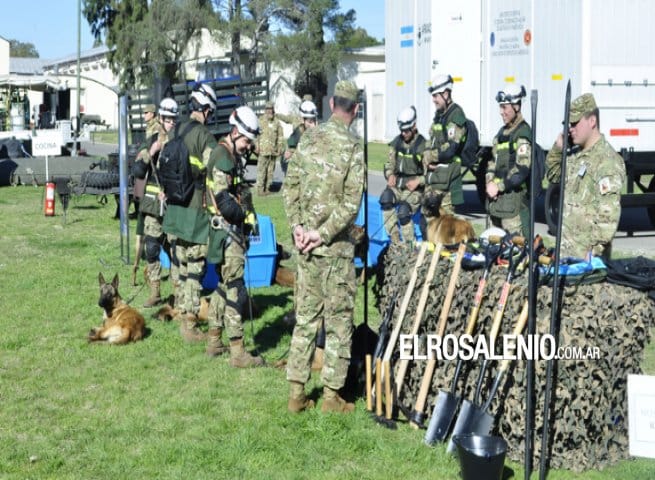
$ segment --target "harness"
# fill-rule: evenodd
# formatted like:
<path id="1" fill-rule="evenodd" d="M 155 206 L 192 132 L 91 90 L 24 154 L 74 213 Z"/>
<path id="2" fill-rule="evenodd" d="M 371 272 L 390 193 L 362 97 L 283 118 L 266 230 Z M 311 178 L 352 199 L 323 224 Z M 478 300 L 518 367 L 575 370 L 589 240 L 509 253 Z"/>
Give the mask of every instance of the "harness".
<path id="1" fill-rule="evenodd" d="M 396 171 L 394 174 L 398 177 L 397 188 L 404 188 L 406 178 L 418 176 L 423 174 L 422 157 L 422 153 L 425 148 L 425 139 L 422 135 L 418 134 L 411 145 L 407 146 L 400 136 L 396 137 L 393 147 L 396 152 Z"/>
<path id="2" fill-rule="evenodd" d="M 505 127 L 501 127 L 497 135 L 497 141 L 496 150 L 497 154 L 495 175 L 499 178 L 503 178 L 507 177 L 508 172 L 512 170 L 516 165 L 516 145 L 519 138 L 530 138 L 530 134 L 529 125 L 523 119 L 516 127 L 507 134 L 504 133 Z M 524 182 L 517 190 L 522 190 L 528 187 Z"/>

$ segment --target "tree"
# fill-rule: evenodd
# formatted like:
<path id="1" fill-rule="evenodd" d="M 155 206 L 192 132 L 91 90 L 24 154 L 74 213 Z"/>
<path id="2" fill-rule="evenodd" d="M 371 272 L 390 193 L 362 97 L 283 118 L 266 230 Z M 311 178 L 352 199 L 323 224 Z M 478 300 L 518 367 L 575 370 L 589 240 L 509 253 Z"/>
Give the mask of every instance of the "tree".
<path id="1" fill-rule="evenodd" d="M 181 58 L 191 40 L 198 37 L 203 27 L 211 26 L 214 18 L 210 0 L 85 0 L 83 13 L 89 23 L 96 40 L 104 37 L 106 45 L 109 49 L 108 60 L 114 73 L 118 76 L 121 88 L 128 89 L 137 83 L 150 84 L 157 78 L 161 77 L 171 82 L 177 78 Z"/>
<path id="2" fill-rule="evenodd" d="M 381 45 L 382 42 L 373 37 L 369 36 L 367 31 L 361 27 L 349 31 L 343 32 L 342 37 L 338 41 L 338 43 L 346 48 L 351 48 L 351 49 L 368 47 Z"/>
<path id="3" fill-rule="evenodd" d="M 267 56 L 283 65 L 294 66 L 298 72 L 295 81 L 295 89 L 298 94 L 310 93 L 318 100 L 327 94 L 327 79 L 329 74 L 335 71 L 340 61 L 344 46 L 341 42 L 352 32 L 356 13 L 352 9 L 345 13 L 340 13 L 338 0 L 279 0 L 285 2 L 278 15 L 279 22 L 289 33 L 278 33 L 267 50 Z"/>
<path id="4" fill-rule="evenodd" d="M 9 40 L 10 48 L 10 57 L 21 58 L 39 58 L 39 54 L 34 45 L 30 42 L 21 42 L 17 40 Z"/>

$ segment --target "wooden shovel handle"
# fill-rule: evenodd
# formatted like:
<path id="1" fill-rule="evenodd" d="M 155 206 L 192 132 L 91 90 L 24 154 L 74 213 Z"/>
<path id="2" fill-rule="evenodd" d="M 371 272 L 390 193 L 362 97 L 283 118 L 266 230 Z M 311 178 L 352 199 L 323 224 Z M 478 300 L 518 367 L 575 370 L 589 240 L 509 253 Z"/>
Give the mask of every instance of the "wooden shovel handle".
<path id="1" fill-rule="evenodd" d="M 442 246 L 441 242 L 437 244 L 433 254 L 426 277 L 424 282 L 411 331 L 408 333 L 411 335 L 416 335 L 420 327 L 431 288 L 436 269 L 441 254 Z M 407 359 L 401 359 L 398 364 L 395 379 L 397 391 L 399 393 L 403 385 L 409 362 Z"/>
<path id="2" fill-rule="evenodd" d="M 397 340 L 399 335 L 403 320 L 411 300 L 417 279 L 419 267 L 422 265 L 428 248 L 428 242 L 423 242 L 421 245 L 403 300 L 398 314 L 398 318 L 387 344 L 387 347 L 383 356 L 383 360 L 390 360 Z"/>
<path id="3" fill-rule="evenodd" d="M 443 337 L 445 331 L 445 327 L 454 294 L 456 288 L 458 275 L 461 268 L 461 263 L 466 249 L 466 245 L 462 243 L 458 249 L 457 256 L 450 279 L 447 292 L 442 307 L 437 332 L 438 336 Z M 414 408 L 414 412 L 423 412 L 431 384 L 434 371 L 436 364 L 436 357 L 428 360 Z"/>
<path id="4" fill-rule="evenodd" d="M 386 374 L 385 381 L 385 418 L 391 420 L 393 411 L 393 398 L 391 390 L 391 376 Z M 385 370 L 389 372 L 391 368 L 389 361 L 385 361 Z"/>
<path id="5" fill-rule="evenodd" d="M 376 372 L 375 376 L 376 376 L 375 386 L 376 414 L 378 417 L 382 416 L 382 384 L 381 379 L 382 371 L 381 373 L 382 367 L 382 360 L 378 357 L 376 360 Z"/>
<path id="6" fill-rule="evenodd" d="M 373 411 L 372 404 L 372 354 L 366 354 L 365 359 L 366 386 L 366 407 L 367 411 Z"/>
<path id="7" fill-rule="evenodd" d="M 529 303 L 527 299 L 523 306 L 516 324 L 512 333 L 515 336 L 521 335 L 521 334 L 527 323 L 529 312 Z M 499 372 L 504 372 L 508 369 L 510 362 L 510 358 L 505 358 L 502 362 L 499 368 Z M 512 352 L 504 352 L 506 355 Z"/>

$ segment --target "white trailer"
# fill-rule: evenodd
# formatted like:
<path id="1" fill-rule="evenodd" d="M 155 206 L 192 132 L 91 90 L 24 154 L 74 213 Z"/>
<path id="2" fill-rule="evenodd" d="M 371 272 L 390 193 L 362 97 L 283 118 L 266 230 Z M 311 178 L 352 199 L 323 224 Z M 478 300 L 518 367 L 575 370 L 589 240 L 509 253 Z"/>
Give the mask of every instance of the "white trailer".
<path id="1" fill-rule="evenodd" d="M 427 135 L 434 110 L 427 88 L 432 77 L 438 74 L 451 74 L 454 80 L 453 98 L 479 127 L 481 145 L 489 145 L 502 124 L 494 96 L 507 82 L 525 85 L 529 97 L 523 102 L 523 116 L 530 122 L 531 114 L 529 91 L 538 90 L 537 141 L 548 150 L 562 127 L 566 82 L 571 81 L 573 98 L 585 92 L 593 93 L 600 110 L 600 129 L 616 150 L 633 149 L 638 152 L 655 152 L 655 29 L 651 23 L 655 13 L 655 2 L 649 0 L 433 0 L 386 0 L 386 14 L 387 118 L 385 135 L 391 139 L 397 134 L 396 115 L 405 106 L 413 104 L 417 106 L 419 130 Z M 655 154 L 651 159 L 642 155 L 631 169 L 625 154 L 630 180 L 639 182 L 639 175 L 655 172 Z M 638 200 L 625 197 L 623 207 L 650 203 L 651 221 L 655 221 L 655 185 L 652 180 L 644 189 L 652 193 Z"/>

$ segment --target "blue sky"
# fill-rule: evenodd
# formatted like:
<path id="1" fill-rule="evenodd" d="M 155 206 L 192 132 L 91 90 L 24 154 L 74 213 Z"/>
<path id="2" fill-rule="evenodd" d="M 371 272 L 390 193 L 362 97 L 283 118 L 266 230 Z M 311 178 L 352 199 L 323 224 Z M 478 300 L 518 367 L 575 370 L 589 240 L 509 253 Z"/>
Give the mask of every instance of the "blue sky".
<path id="1" fill-rule="evenodd" d="M 78 0 L 24 0 L 15 3 L 10 12 L 5 12 L 0 28 L 0 35 L 8 40 L 14 39 L 24 42 L 30 42 L 34 44 L 42 59 L 53 59 L 77 53 L 77 22 Z M 385 0 L 340 0 L 341 10 L 355 9 L 357 13 L 357 25 L 366 29 L 371 36 L 380 39 L 384 38 L 384 6 Z M 81 25 L 82 40 L 81 45 L 82 51 L 91 48 L 93 44 L 93 38 L 88 25 L 83 18 Z"/>

